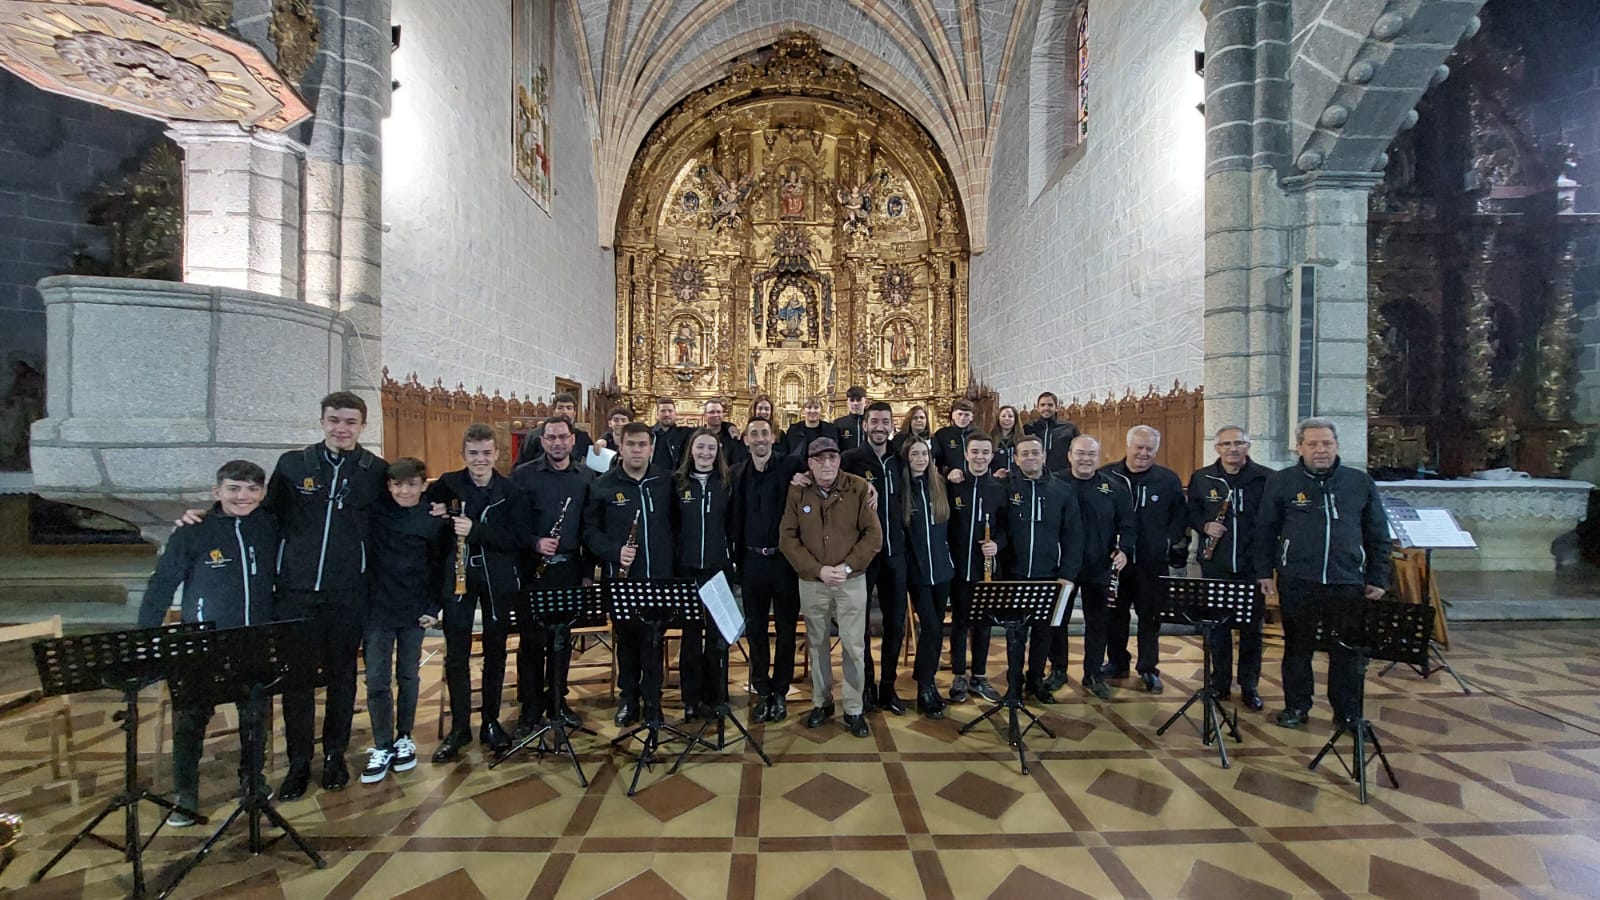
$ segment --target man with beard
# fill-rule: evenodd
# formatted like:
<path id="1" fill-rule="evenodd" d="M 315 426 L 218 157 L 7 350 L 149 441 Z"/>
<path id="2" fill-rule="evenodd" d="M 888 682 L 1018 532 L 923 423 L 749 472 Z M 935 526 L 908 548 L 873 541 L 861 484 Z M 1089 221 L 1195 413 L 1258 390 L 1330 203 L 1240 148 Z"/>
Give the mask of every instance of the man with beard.
<path id="1" fill-rule="evenodd" d="M 1061 479 L 1052 475 L 1046 468 L 1042 441 L 1031 433 L 1017 441 L 1015 467 L 1006 480 L 1008 549 L 1006 571 L 1008 580 L 1035 581 L 1055 580 L 1069 596 L 1082 563 L 1082 527 L 1075 492 Z M 1035 620 L 1031 626 L 1025 688 L 1044 704 L 1055 703 L 1054 696 L 1043 683 L 1044 667 L 1049 653 L 1051 626 L 1048 620 Z"/>
<path id="2" fill-rule="evenodd" d="M 649 464 L 662 471 L 667 478 L 675 471 L 682 458 L 683 447 L 692 429 L 676 425 L 676 411 L 674 398 L 662 396 L 655 400 L 656 424 L 648 430 L 652 440 L 653 454 Z M 620 443 L 612 448 L 620 452 Z"/>
<path id="3" fill-rule="evenodd" d="M 1187 557 L 1187 514 L 1182 483 L 1175 472 L 1154 463 L 1161 439 L 1159 431 L 1147 425 L 1136 425 L 1126 433 L 1126 458 L 1103 468 L 1107 475 L 1127 488 L 1133 502 L 1137 533 L 1130 560 L 1120 579 L 1119 597 L 1108 617 L 1107 661 L 1101 671 L 1106 678 L 1127 678 L 1132 657 L 1128 650 L 1129 630 L 1132 612 L 1138 613 L 1138 658 L 1134 666 L 1147 692 L 1158 695 L 1164 689 L 1159 673 L 1160 612 L 1164 602 L 1165 589 L 1161 579 L 1170 567 L 1184 567 Z"/>
<path id="4" fill-rule="evenodd" d="M 1128 563 L 1128 555 L 1120 548 L 1136 546 L 1137 534 L 1131 498 L 1122 484 L 1099 470 L 1100 447 L 1096 438 L 1080 434 L 1071 444 L 1070 456 L 1072 463 L 1070 483 L 1076 492 L 1084 534 L 1084 556 L 1077 583 L 1083 603 L 1084 627 L 1083 687 L 1099 699 L 1109 699 L 1110 691 L 1100 673 L 1106 648 L 1109 586 L 1114 573 L 1121 572 Z M 1052 673 L 1046 682 L 1050 690 L 1057 690 L 1067 682 L 1067 646 L 1066 619 L 1071 618 L 1071 601 L 1062 625 L 1052 637 L 1051 655 Z"/>
<path id="5" fill-rule="evenodd" d="M 738 567 L 749 651 L 750 684 L 753 695 L 750 702 L 750 722 L 781 721 L 787 716 L 786 694 L 793 677 L 800 599 L 796 573 L 779 548 L 779 531 L 790 482 L 798 472 L 805 471 L 806 461 L 802 456 L 773 453 L 774 433 L 771 421 L 754 417 L 743 429 L 748 456 L 732 469 L 733 493 L 730 528 L 733 557 Z M 769 615 L 774 624 L 775 648 L 768 637 Z"/>
<path id="6" fill-rule="evenodd" d="M 867 446 L 843 453 L 841 464 L 843 471 L 864 479 L 876 492 L 878 499 L 876 507 L 881 533 L 881 549 L 867 568 L 867 583 L 875 594 L 880 611 L 882 635 L 879 656 L 879 680 L 874 698 L 874 668 L 869 633 L 862 634 L 867 648 L 865 666 L 867 682 L 864 696 L 868 712 L 878 705 L 897 715 L 903 715 L 907 708 L 896 692 L 897 663 L 902 651 L 908 611 L 907 555 L 909 551 L 904 534 L 903 462 L 890 450 L 889 443 L 893 428 L 893 414 L 890 405 L 879 400 L 866 408 Z M 862 624 L 869 628 L 869 619 Z"/>
<path id="7" fill-rule="evenodd" d="M 577 401 L 572 393 L 563 392 L 555 395 L 552 400 L 552 418 L 564 417 L 573 423 L 574 446 L 571 456 L 581 462 L 594 444 L 587 431 L 577 425 Z M 516 465 L 520 466 L 536 459 L 544 452 L 542 443 L 539 439 L 541 428 L 530 433 L 523 442 Z"/>
<path id="8" fill-rule="evenodd" d="M 1044 447 L 1047 469 L 1053 473 L 1064 476 L 1070 474 L 1070 443 L 1079 433 L 1077 427 L 1069 421 L 1057 419 L 1059 402 L 1055 394 L 1047 391 L 1040 394 L 1036 401 L 1037 418 L 1025 426 L 1025 431 L 1039 437 Z"/>
<path id="9" fill-rule="evenodd" d="M 865 389 L 860 386 L 850 386 L 846 395 L 848 413 L 836 419 L 833 423 L 838 430 L 840 449 L 844 452 L 864 446 L 866 442 L 865 427 L 865 409 L 867 405 L 867 395 Z"/>
<path id="10" fill-rule="evenodd" d="M 1239 426 L 1225 426 L 1215 434 L 1217 461 L 1194 472 L 1186 489 L 1189 524 L 1198 538 L 1197 558 L 1203 577 L 1254 583 L 1251 566 L 1251 546 L 1256 520 L 1268 479 L 1274 471 L 1249 459 L 1250 438 Z M 1262 627 L 1265 614 L 1265 597 L 1257 590 L 1254 621 L 1239 628 L 1238 680 L 1244 705 L 1254 712 L 1265 708 L 1258 689 L 1262 658 Z M 1218 628 L 1213 631 L 1211 683 L 1227 700 L 1233 678 L 1233 644 L 1231 628 Z"/>

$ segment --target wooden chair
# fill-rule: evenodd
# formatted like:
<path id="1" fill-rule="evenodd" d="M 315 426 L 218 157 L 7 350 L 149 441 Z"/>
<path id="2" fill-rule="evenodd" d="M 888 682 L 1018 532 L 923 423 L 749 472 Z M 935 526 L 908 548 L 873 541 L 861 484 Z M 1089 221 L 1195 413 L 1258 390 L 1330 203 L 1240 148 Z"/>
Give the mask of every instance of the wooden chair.
<path id="1" fill-rule="evenodd" d="M 73 731 L 69 698 L 65 696 L 45 697 L 41 688 L 0 694 L 0 723 L 5 723 L 8 728 L 15 728 L 11 723 L 48 719 L 51 730 L 51 772 L 54 779 L 61 780 L 65 773 L 76 779 L 77 771 L 72 755 Z M 56 615 L 45 620 L 0 628 L 0 645 L 63 637 L 61 616 Z"/>

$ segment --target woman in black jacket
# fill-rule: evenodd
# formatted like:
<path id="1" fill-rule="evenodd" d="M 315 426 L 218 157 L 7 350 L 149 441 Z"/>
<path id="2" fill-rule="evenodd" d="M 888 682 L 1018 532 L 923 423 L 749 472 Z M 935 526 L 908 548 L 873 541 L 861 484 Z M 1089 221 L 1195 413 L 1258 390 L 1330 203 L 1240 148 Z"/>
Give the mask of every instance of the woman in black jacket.
<path id="1" fill-rule="evenodd" d="M 934 465 L 932 444 L 924 439 L 912 438 L 902 448 L 904 491 L 903 519 L 909 550 L 908 580 L 917 617 L 917 636 L 914 672 L 918 687 L 918 711 L 932 719 L 943 719 L 945 705 L 935 685 L 941 652 L 944 619 L 955 571 L 949 547 L 948 528 L 950 509 L 945 482 Z"/>
<path id="2" fill-rule="evenodd" d="M 891 439 L 890 450 L 896 454 L 900 454 L 910 437 L 918 437 L 931 442 L 932 436 L 927 409 L 919 405 L 911 408 L 903 419 L 902 430 Z"/>
<path id="3" fill-rule="evenodd" d="M 731 480 L 716 432 L 701 427 L 692 434 L 674 479 L 673 530 L 679 540 L 674 560 L 676 576 L 693 579 L 701 586 L 729 567 L 729 529 Z M 726 673 L 727 649 L 713 622 L 686 624 L 683 629 L 680 654 L 681 683 L 686 723 L 707 715 L 726 700 Z"/>
<path id="4" fill-rule="evenodd" d="M 1005 479 L 1013 465 L 1015 442 L 1024 433 L 1016 406 L 1004 405 L 998 410 L 994 435 L 995 441 L 993 460 L 990 468 L 996 477 Z"/>

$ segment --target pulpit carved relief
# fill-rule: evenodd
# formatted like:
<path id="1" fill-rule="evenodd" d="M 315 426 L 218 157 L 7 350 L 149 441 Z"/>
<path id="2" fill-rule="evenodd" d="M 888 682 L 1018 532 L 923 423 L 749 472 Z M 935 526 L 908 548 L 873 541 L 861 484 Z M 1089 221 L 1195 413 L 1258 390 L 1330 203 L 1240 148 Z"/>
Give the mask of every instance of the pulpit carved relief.
<path id="1" fill-rule="evenodd" d="M 780 419 L 798 415 L 807 397 L 817 395 L 842 412 L 844 389 L 855 383 L 900 408 L 959 395 L 967 380 L 966 240 L 954 214 L 959 199 L 947 167 L 923 128 L 888 99 L 861 83 L 854 67 L 825 53 L 810 35 L 793 34 L 732 64 L 726 79 L 690 96 L 656 125 L 630 170 L 617 242 L 617 383 L 637 409 L 648 404 L 650 394 L 670 394 L 691 417 L 706 397 L 731 399 L 736 411 L 757 394 L 773 395 Z"/>

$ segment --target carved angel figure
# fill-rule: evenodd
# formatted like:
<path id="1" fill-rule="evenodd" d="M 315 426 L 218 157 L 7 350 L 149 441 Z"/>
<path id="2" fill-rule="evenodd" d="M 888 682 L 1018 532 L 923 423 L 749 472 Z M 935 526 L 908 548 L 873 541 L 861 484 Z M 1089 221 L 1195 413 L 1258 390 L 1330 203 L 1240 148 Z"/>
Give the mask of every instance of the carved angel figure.
<path id="1" fill-rule="evenodd" d="M 843 218 L 840 230 L 849 233 L 866 230 L 868 226 L 868 219 L 872 206 L 872 195 L 870 184 L 864 183 L 847 189 L 841 188 L 837 193 L 837 199 Z"/>
<path id="2" fill-rule="evenodd" d="M 711 184 L 714 199 L 712 209 L 712 226 L 714 230 L 738 228 L 743 222 L 743 205 L 750 195 L 753 185 L 751 178 L 747 176 L 731 182 L 716 171 L 708 168 L 702 171 L 702 177 Z"/>

